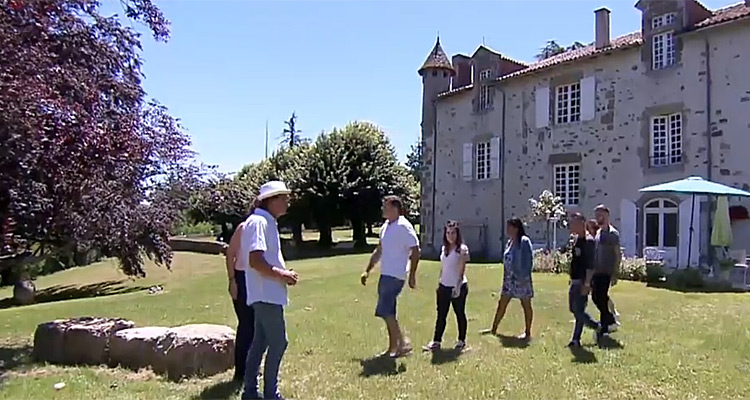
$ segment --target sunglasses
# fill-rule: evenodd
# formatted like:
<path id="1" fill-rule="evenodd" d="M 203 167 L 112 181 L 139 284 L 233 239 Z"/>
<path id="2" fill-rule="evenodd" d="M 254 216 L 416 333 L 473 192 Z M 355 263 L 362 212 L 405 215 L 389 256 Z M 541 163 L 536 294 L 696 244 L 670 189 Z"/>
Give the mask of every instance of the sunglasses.
<path id="1" fill-rule="evenodd" d="M 445 226 L 447 228 L 458 228 L 458 222 L 456 221 L 448 221 Z"/>

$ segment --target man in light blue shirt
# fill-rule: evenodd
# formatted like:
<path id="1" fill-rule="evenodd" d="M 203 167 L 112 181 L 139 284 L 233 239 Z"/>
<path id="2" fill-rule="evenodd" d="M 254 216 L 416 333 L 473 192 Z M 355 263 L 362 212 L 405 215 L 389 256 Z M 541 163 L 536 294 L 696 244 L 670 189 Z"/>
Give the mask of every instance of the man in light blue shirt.
<path id="1" fill-rule="evenodd" d="M 244 223 L 237 263 L 248 263 L 250 267 L 246 275 L 247 293 L 247 304 L 253 308 L 255 316 L 255 328 L 253 340 L 248 353 L 244 389 L 241 399 L 281 399 L 278 389 L 278 375 L 282 358 L 288 344 L 285 325 L 284 308 L 288 304 L 287 285 L 296 285 L 298 278 L 297 273 L 286 268 L 282 253 L 277 218 L 287 212 L 289 191 L 283 182 L 272 181 L 261 186 L 258 198 L 259 205 Z M 267 351 L 264 372 L 263 397 L 258 394 L 258 375 L 263 355 Z"/>

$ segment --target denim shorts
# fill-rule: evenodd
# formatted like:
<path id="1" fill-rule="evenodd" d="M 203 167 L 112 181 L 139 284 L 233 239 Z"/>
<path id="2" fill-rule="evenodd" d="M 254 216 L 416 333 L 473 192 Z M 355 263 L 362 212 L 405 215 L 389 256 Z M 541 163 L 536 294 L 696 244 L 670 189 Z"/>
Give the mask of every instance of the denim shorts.
<path id="1" fill-rule="evenodd" d="M 405 281 L 397 278 L 386 275 L 381 275 L 378 284 L 378 299 L 375 314 L 379 318 L 396 317 L 397 299 L 403 288 Z"/>

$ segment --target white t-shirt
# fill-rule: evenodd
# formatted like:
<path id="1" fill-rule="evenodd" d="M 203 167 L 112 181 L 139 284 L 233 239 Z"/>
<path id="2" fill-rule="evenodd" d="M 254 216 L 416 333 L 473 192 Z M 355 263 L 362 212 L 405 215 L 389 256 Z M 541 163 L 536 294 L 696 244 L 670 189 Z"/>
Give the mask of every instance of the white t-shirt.
<path id="1" fill-rule="evenodd" d="M 262 251 L 265 260 L 270 266 L 286 269 L 281 249 L 280 237 L 276 220 L 270 213 L 262 209 L 257 209 L 246 221 L 243 229 L 238 262 L 244 258 L 249 266 L 249 254 L 254 251 Z M 251 305 L 257 302 L 261 302 L 285 306 L 288 302 L 287 285 L 282 281 L 262 275 L 251 266 L 246 274 L 247 294 L 247 304 Z"/>
<path id="2" fill-rule="evenodd" d="M 381 257 L 381 274 L 393 277 L 398 279 L 405 280 L 409 267 L 410 252 L 411 248 L 419 245 L 417 235 L 411 223 L 405 217 L 401 216 L 393 222 L 386 221 L 383 225 L 380 232 L 380 244 L 382 252 Z"/>
<path id="3" fill-rule="evenodd" d="M 468 258 L 469 250 L 465 244 L 462 244 L 459 252 L 452 250 L 446 257 L 444 246 L 441 250 L 440 256 L 441 264 L 441 270 L 440 283 L 444 286 L 451 287 L 455 287 L 459 280 L 459 266 L 462 255 Z M 461 284 L 466 283 L 467 279 L 465 272 L 461 280 Z"/>
<path id="4" fill-rule="evenodd" d="M 240 247 L 235 255 L 236 258 L 233 266 L 234 270 L 239 271 L 247 271 L 249 268 L 249 252 L 241 251 L 241 247 Z M 243 233 L 248 220 L 246 219 L 238 225 L 236 229 L 236 233 L 240 235 L 240 246 L 241 246 Z"/>

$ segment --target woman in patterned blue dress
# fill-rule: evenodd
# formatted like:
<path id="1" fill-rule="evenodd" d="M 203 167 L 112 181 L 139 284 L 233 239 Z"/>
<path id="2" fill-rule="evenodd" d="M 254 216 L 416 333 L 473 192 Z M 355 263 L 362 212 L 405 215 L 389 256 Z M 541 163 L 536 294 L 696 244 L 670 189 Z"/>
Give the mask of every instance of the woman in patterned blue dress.
<path id="1" fill-rule="evenodd" d="M 530 239 L 526 236 L 523 224 L 520 219 L 514 218 L 507 221 L 507 232 L 509 239 L 504 255 L 504 272 L 503 283 L 500 297 L 491 329 L 483 331 L 496 335 L 498 327 L 504 316 L 508 305 L 511 299 L 518 298 L 523 308 L 525 320 L 525 332 L 517 338 L 528 341 L 531 337 L 531 330 L 533 318 L 533 312 L 531 301 L 534 295 L 532 280 L 533 253 Z"/>

